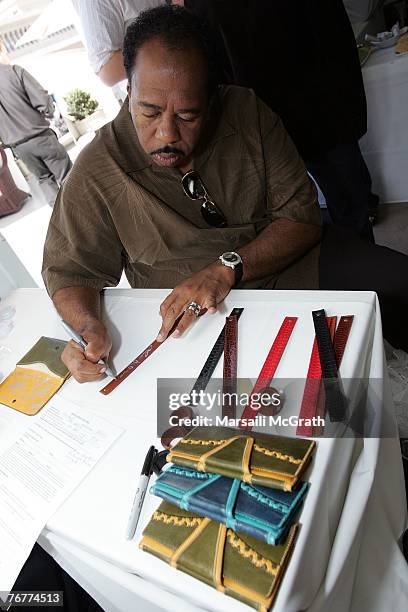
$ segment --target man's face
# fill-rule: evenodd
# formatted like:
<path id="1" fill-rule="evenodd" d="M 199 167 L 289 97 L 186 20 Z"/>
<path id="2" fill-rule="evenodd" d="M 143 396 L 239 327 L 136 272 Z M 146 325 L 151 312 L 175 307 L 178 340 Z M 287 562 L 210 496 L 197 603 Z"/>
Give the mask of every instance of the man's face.
<path id="1" fill-rule="evenodd" d="M 188 168 L 191 161 L 192 154 L 200 136 L 207 111 L 207 71 L 205 61 L 199 49 L 192 45 L 186 50 L 169 50 L 158 37 L 145 43 L 137 53 L 129 94 L 129 109 L 141 146 L 152 158 L 155 163 L 161 166 Z"/>

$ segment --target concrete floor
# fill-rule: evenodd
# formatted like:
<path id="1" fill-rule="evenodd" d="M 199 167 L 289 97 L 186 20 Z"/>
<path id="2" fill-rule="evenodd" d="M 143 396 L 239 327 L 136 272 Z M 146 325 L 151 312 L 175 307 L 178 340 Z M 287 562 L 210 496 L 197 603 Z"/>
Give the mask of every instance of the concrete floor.
<path id="1" fill-rule="evenodd" d="M 379 211 L 379 216 L 378 221 L 374 228 L 375 237 L 378 244 L 392 248 L 408 255 L 408 202 L 403 203 L 397 203 L 381 205 Z"/>

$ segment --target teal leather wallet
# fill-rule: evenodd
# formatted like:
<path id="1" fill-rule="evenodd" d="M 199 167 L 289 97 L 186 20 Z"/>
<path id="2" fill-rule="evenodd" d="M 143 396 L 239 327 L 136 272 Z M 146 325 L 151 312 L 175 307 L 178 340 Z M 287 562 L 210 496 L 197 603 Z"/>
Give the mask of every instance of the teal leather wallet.
<path id="1" fill-rule="evenodd" d="M 308 488 L 308 484 L 300 481 L 291 492 L 248 484 L 241 481 L 216 474 L 204 473 L 188 468 L 173 465 L 162 473 L 149 491 L 182 509 L 207 517 L 224 524 L 235 531 L 246 533 L 269 544 L 276 545 L 285 537 L 293 521 L 294 515 L 303 500 Z"/>

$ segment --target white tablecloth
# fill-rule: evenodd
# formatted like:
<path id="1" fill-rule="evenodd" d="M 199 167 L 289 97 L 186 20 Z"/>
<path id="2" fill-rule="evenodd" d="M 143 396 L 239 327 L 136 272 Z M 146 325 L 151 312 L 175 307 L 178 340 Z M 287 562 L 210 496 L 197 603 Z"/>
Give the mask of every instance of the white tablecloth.
<path id="1" fill-rule="evenodd" d="M 225 314 L 234 306 L 246 307 L 240 322 L 238 371 L 240 376 L 256 377 L 284 316 L 295 315 L 299 318 L 278 371 L 278 377 L 305 377 L 313 338 L 312 310 L 324 307 L 328 315 L 354 314 L 355 318 L 341 370 L 343 378 L 368 374 L 371 379 L 383 380 L 384 368 L 380 315 L 375 295 L 368 292 L 310 292 L 232 291 L 221 313 L 200 319 L 183 339 L 170 339 L 109 397 L 98 393 L 101 383 L 79 385 L 72 379 L 59 391 L 63 397 L 89 408 L 127 430 L 85 480 L 49 521 L 39 541 L 75 579 L 109 612 L 210 610 L 224 612 L 247 610 L 246 606 L 171 568 L 159 560 L 137 549 L 140 534 L 159 500 L 148 495 L 135 540 L 125 541 L 124 533 L 138 475 L 148 446 L 155 441 L 155 410 L 156 377 L 196 377 L 223 324 Z M 406 523 L 403 477 L 397 439 L 318 439 L 317 452 L 308 475 L 311 485 L 300 519 L 302 527 L 274 609 L 280 612 L 298 612 L 302 610 L 341 612 L 379 612 L 408 609 L 408 569 L 397 543 Z M 108 324 L 114 339 L 114 364 L 118 371 L 152 340 L 159 326 L 158 307 L 166 291 L 111 290 L 106 292 L 105 304 Z M 6 374 L 40 335 L 64 337 L 48 298 L 41 290 L 17 290 L 6 301 L 17 308 L 16 328 L 4 342 L 13 352 L 2 361 L 0 369 Z M 386 378 L 378 398 L 371 401 L 388 408 L 392 405 Z M 0 406 L 0 418 L 28 418 Z M 221 362 L 214 375 L 222 376 Z"/>
<path id="2" fill-rule="evenodd" d="M 396 55 L 393 48 L 374 51 L 362 69 L 367 100 L 368 114 L 368 132 L 360 141 L 361 148 L 373 180 L 373 191 L 379 195 L 382 202 L 408 202 L 408 54 Z"/>

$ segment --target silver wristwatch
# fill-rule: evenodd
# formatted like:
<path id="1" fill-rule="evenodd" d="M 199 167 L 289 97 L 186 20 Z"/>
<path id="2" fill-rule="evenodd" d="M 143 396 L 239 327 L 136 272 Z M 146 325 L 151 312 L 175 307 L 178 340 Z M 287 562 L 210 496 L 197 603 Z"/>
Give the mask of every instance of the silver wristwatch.
<path id="1" fill-rule="evenodd" d="M 242 278 L 243 274 L 243 263 L 242 259 L 238 253 L 234 252 L 224 252 L 219 258 L 221 264 L 230 268 L 234 270 L 235 275 L 235 279 L 234 286 L 238 284 Z"/>

